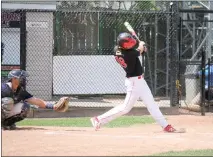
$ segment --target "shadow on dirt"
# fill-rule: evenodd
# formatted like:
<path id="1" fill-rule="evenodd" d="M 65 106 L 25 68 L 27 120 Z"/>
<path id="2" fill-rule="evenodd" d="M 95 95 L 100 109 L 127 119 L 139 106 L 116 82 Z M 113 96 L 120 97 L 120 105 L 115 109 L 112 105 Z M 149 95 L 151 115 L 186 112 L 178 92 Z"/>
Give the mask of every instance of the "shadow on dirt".
<path id="1" fill-rule="evenodd" d="M 31 127 L 17 127 L 16 130 L 49 130 L 45 128 Z"/>
<path id="2" fill-rule="evenodd" d="M 56 130 L 52 128 L 45 128 L 39 127 L 41 128 L 35 127 L 17 127 L 16 130 L 50 130 L 59 131 L 74 132 L 85 132 L 88 130 L 85 130 L 81 129 L 83 130 L 79 129 L 68 129 L 64 130 L 63 128 L 61 131 L 59 127 L 57 130 Z"/>
<path id="3" fill-rule="evenodd" d="M 70 129 L 68 130 L 62 130 L 65 131 L 78 132 L 87 132 L 89 130 L 74 130 Z"/>

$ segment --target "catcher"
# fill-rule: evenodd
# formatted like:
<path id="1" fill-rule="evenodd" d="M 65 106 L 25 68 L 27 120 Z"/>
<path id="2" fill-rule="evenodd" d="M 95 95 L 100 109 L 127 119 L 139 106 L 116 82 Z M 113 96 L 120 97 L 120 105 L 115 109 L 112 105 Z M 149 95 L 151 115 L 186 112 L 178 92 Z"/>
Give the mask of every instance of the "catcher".
<path id="1" fill-rule="evenodd" d="M 15 123 L 22 120 L 26 118 L 28 113 L 29 113 L 30 108 L 30 104 L 42 108 L 50 109 L 59 112 L 66 112 L 68 109 L 69 100 L 68 97 L 62 97 L 58 102 L 54 104 L 48 103 L 41 99 L 33 97 L 33 95 L 32 95 L 26 91 L 25 86 L 26 88 L 27 77 L 29 76 L 27 72 L 23 70 L 17 69 L 13 69 L 15 70 L 10 71 L 8 75 L 8 80 L 6 83 L 2 83 L 1 88 L 1 121 L 2 129 L 7 130 L 13 130 L 17 129 Z"/>

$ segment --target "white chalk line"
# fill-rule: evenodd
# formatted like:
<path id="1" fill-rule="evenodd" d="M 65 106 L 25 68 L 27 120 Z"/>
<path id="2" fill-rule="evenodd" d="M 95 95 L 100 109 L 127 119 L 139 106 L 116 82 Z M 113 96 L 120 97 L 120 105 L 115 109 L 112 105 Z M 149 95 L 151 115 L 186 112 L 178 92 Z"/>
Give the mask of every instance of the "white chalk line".
<path id="1" fill-rule="evenodd" d="M 125 138 L 134 139 L 148 139 L 152 138 L 157 139 L 174 138 L 179 140 L 183 140 L 183 139 L 174 134 L 160 135 L 156 136 L 144 135 L 117 135 L 103 134 L 99 135 L 101 134 L 79 134 L 67 132 L 61 131 L 52 131 L 48 132 L 45 132 L 46 135 L 68 135 L 73 136 L 90 137 L 107 137 L 116 138 L 120 138 L 127 139 Z"/>

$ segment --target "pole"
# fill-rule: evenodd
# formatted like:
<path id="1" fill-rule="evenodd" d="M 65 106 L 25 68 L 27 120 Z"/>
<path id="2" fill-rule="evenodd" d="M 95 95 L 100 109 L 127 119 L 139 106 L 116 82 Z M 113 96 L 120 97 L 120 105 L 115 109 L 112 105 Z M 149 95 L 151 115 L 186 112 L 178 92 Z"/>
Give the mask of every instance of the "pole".
<path id="1" fill-rule="evenodd" d="M 211 73 L 210 72 L 210 58 L 208 58 L 208 102 L 207 100 L 208 106 L 208 113 L 210 110 L 210 92 L 211 94 L 210 88 L 210 84 L 211 86 L 210 82 L 212 81 L 210 77 Z"/>
<path id="2" fill-rule="evenodd" d="M 205 116 L 205 51 L 206 50 L 202 49 L 202 54 L 201 69 L 202 74 L 201 77 L 201 115 L 204 116 Z"/>

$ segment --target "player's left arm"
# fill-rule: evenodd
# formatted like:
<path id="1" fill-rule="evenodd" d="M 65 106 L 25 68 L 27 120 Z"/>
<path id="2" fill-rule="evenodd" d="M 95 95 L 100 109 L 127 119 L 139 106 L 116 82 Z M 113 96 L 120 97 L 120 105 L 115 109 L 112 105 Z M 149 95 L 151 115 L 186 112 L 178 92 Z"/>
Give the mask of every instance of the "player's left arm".
<path id="1" fill-rule="evenodd" d="M 129 55 L 138 56 L 142 55 L 145 51 L 146 52 L 145 42 L 141 41 L 139 42 L 138 42 L 134 49 L 134 51 L 131 50 L 131 54 L 130 52 Z"/>
<path id="2" fill-rule="evenodd" d="M 43 100 L 39 98 L 34 97 L 29 93 L 26 91 L 24 91 L 24 95 L 23 97 L 25 98 L 24 101 L 30 104 L 37 106 L 41 108 L 47 109 L 51 109 L 56 111 L 59 112 L 66 112 L 68 110 L 69 106 L 69 101 L 68 97 L 64 97 L 60 98 L 58 102 L 54 103 L 50 103 Z"/>
<path id="3" fill-rule="evenodd" d="M 147 49 L 145 45 L 145 42 L 144 41 L 140 41 L 136 50 L 140 52 L 140 54 L 141 54 L 147 51 Z"/>
<path id="4" fill-rule="evenodd" d="M 35 97 L 24 89 L 20 89 L 23 91 L 20 92 L 20 96 L 22 99 L 23 100 L 28 103 L 32 105 L 35 105 L 41 108 L 48 108 L 48 107 L 52 109 L 54 109 L 53 104 L 49 104 L 45 101 L 41 99 Z"/>
<path id="5" fill-rule="evenodd" d="M 69 101 L 68 97 L 63 97 L 59 99 L 59 101 L 53 104 L 54 103 L 49 103 L 41 99 L 33 97 L 30 98 L 25 100 L 27 103 L 35 105 L 41 108 L 50 109 L 54 110 L 58 112 L 66 112 L 68 110 L 69 106 Z"/>
<path id="6" fill-rule="evenodd" d="M 23 88 L 22 87 L 19 89 L 19 93 L 18 96 L 19 100 L 21 100 L 28 103 L 32 105 L 35 105 L 42 108 L 45 108 L 45 102 L 43 100 L 36 98 L 31 94 Z"/>
<path id="7" fill-rule="evenodd" d="M 32 97 L 31 98 L 25 99 L 25 103 L 26 102 L 30 104 L 35 105 L 41 108 L 46 108 L 47 103 L 43 100 L 38 98 Z"/>

